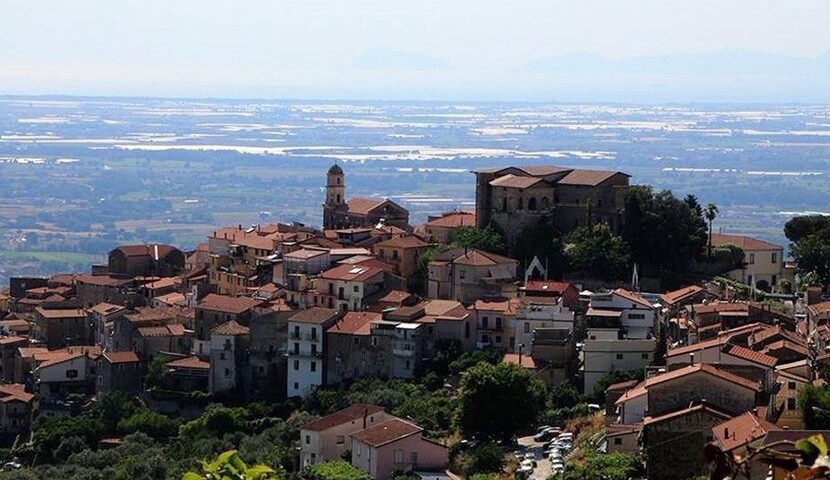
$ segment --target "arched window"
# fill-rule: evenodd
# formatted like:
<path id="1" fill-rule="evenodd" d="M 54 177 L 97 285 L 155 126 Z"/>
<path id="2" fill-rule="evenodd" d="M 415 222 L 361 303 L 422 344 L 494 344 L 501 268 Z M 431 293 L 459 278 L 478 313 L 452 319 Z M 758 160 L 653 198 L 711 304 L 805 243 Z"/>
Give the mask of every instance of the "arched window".
<path id="1" fill-rule="evenodd" d="M 522 210 L 523 208 L 523 198 L 521 197 L 519 197 L 517 203 L 517 208 L 518 210 Z"/>
<path id="2" fill-rule="evenodd" d="M 506 212 L 507 210 L 507 199 L 508 198 L 504 197 L 502 199 L 502 211 Z"/>
<path id="3" fill-rule="evenodd" d="M 338 203 L 339 204 L 341 200 L 340 201 L 340 196 L 338 193 L 336 196 L 336 203 Z"/>
<path id="4" fill-rule="evenodd" d="M 337 181 L 337 185 L 340 185 L 341 181 L 341 180 L 338 176 Z"/>
<path id="5" fill-rule="evenodd" d="M 546 197 L 542 197 L 540 205 L 542 210 L 546 210 L 550 207 L 548 198 L 545 196 Z"/>
<path id="6" fill-rule="evenodd" d="M 535 198 L 536 197 L 531 197 L 528 202 L 528 209 L 531 210 L 536 210 L 537 208 L 537 202 Z"/>

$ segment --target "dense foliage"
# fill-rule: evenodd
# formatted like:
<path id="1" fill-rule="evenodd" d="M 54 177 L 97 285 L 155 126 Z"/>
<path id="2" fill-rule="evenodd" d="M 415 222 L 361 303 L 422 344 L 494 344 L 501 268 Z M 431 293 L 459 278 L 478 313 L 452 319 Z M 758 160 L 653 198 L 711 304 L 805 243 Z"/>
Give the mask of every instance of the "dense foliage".
<path id="1" fill-rule="evenodd" d="M 305 468 L 302 473 L 303 480 L 372 480 L 372 477 L 366 473 L 354 467 L 346 461 L 341 460 L 339 461 L 321 463 Z"/>
<path id="2" fill-rule="evenodd" d="M 830 285 L 830 218 L 822 216 L 804 216 L 791 219 L 785 226 L 785 234 L 791 242 L 789 249 L 790 253 L 797 263 L 799 271 L 802 275 L 813 274 L 826 291 Z"/>
<path id="3" fill-rule="evenodd" d="M 211 462 L 203 461 L 201 467 L 200 472 L 187 472 L 183 475 L 182 480 L 275 480 L 279 478 L 276 472 L 268 466 L 262 465 L 249 466 L 243 461 L 235 450 L 224 452 Z"/>
<path id="4" fill-rule="evenodd" d="M 625 278 L 631 268 L 629 248 L 621 237 L 614 235 L 609 226 L 605 224 L 596 224 L 581 227 L 570 233 L 565 239 L 565 255 L 572 270 L 593 278 L 612 280 Z"/>
<path id="5" fill-rule="evenodd" d="M 594 453 L 590 453 L 586 458 L 584 463 L 570 466 L 563 475 L 558 476 L 563 480 L 627 480 L 631 478 L 639 478 L 635 476 L 641 468 L 641 464 L 639 460 L 635 455 L 619 453 L 600 454 Z"/>
<path id="6" fill-rule="evenodd" d="M 502 237 L 496 230 L 491 227 L 480 228 L 471 226 L 463 226 L 456 229 L 453 234 L 451 246 L 458 247 L 474 248 L 486 251 L 497 253 L 503 252 L 504 248 Z"/>
<path id="7" fill-rule="evenodd" d="M 797 401 L 797 405 L 806 429 L 825 430 L 830 429 L 830 388 L 823 386 L 805 385 L 799 392 Z"/>

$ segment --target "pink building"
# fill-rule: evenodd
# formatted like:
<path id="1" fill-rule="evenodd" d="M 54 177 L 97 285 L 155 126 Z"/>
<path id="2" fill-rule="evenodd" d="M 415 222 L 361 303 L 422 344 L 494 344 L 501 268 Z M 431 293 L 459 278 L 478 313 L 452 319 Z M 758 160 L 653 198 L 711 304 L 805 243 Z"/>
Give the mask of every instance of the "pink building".
<path id="1" fill-rule="evenodd" d="M 327 461 L 338 460 L 351 446 L 350 436 L 355 433 L 387 421 L 395 417 L 383 411 L 382 407 L 372 405 L 356 404 L 311 422 L 303 426 L 301 430 L 301 466 L 306 466 Z"/>
<path id="2" fill-rule="evenodd" d="M 352 465 L 366 472 L 377 480 L 386 480 L 392 478 L 395 471 L 408 472 L 412 470 L 443 470 L 448 462 L 448 452 L 446 447 L 422 436 L 423 428 L 394 416 L 392 419 L 351 435 Z"/>

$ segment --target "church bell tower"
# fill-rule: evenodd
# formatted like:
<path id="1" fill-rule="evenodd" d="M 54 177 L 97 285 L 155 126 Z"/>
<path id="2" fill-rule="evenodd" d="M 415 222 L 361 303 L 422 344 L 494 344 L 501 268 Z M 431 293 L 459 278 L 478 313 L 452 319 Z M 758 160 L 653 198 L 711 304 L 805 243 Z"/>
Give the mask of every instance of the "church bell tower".
<path id="1" fill-rule="evenodd" d="M 325 202 L 323 205 L 323 228 L 327 230 L 342 228 L 345 226 L 347 219 L 347 208 L 345 196 L 345 176 L 341 167 L 336 163 L 330 167 L 327 173 L 326 196 Z"/>

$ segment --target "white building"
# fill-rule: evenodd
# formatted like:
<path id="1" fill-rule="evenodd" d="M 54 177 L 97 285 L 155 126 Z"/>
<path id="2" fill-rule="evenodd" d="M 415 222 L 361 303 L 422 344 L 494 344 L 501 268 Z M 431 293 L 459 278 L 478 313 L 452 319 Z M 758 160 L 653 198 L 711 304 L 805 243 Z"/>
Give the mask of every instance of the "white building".
<path id="1" fill-rule="evenodd" d="M 341 315 L 337 310 L 316 307 L 298 312 L 288 320 L 288 350 L 287 397 L 301 396 L 306 395 L 314 386 L 321 386 L 325 384 L 325 370 L 324 359 L 325 331 L 339 319 Z"/>
<path id="2" fill-rule="evenodd" d="M 653 360 L 657 344 L 656 339 L 632 339 L 622 336 L 619 328 L 589 328 L 588 335 L 583 347 L 584 381 L 584 392 L 591 393 L 599 378 L 608 373 L 615 371 L 624 372 L 641 369 L 649 365 Z"/>
<path id="3" fill-rule="evenodd" d="M 586 314 L 590 326 L 609 327 L 617 326 L 623 329 L 626 337 L 630 339 L 644 339 L 654 335 L 656 328 L 656 308 L 646 299 L 637 293 L 620 288 L 606 293 L 596 293 L 591 295 L 589 308 Z"/>
<path id="4" fill-rule="evenodd" d="M 524 297 L 517 308 L 515 314 L 515 345 L 512 346 L 515 353 L 519 353 L 519 345 L 523 345 L 521 352 L 528 355 L 532 354 L 533 331 L 540 328 L 549 328 L 566 329 L 573 332 L 575 313 L 563 305 L 563 298 L 545 297 Z"/>

